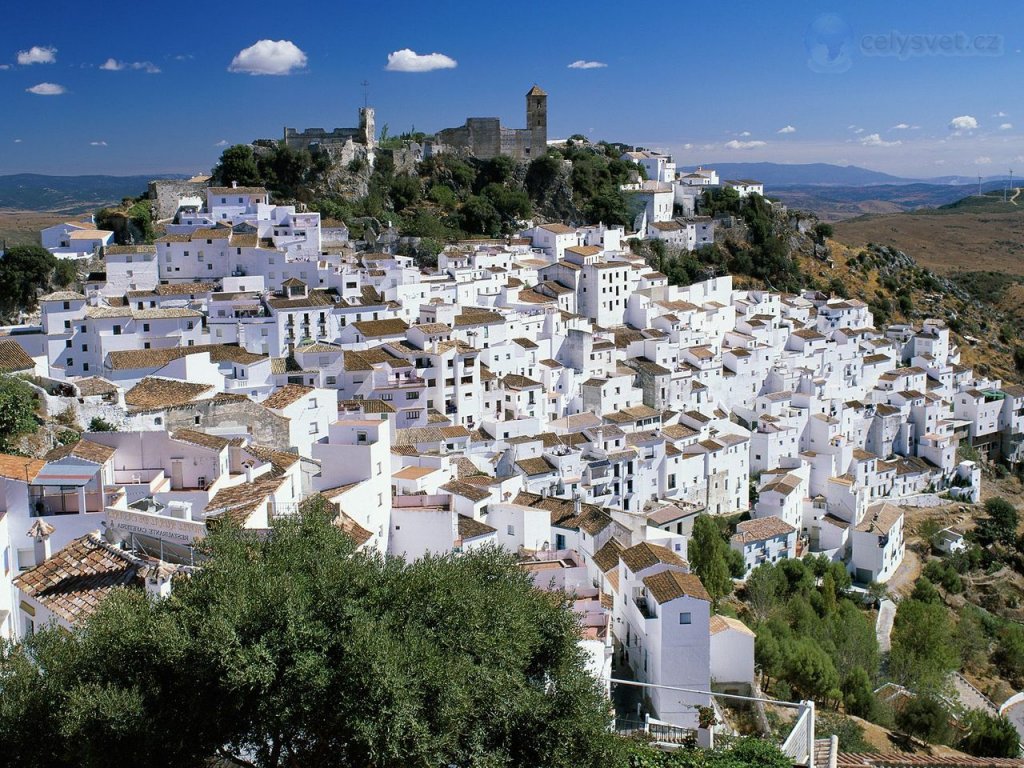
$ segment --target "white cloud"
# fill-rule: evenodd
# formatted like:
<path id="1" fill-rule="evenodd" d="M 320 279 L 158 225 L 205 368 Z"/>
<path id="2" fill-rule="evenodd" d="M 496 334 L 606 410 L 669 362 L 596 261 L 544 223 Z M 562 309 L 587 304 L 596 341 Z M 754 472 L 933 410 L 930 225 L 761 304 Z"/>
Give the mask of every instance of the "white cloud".
<path id="1" fill-rule="evenodd" d="M 21 143 L 24 141 L 20 138 L 15 138 L 14 141 L 14 143 Z"/>
<path id="2" fill-rule="evenodd" d="M 228 144 L 227 140 L 223 139 L 217 142 L 216 142 L 214 146 L 219 147 L 227 146 Z"/>
<path id="3" fill-rule="evenodd" d="M 902 143 L 900 140 L 890 141 L 883 140 L 878 133 L 873 133 L 860 138 L 859 141 L 863 146 L 882 147 L 887 147 L 900 145 Z"/>
<path id="4" fill-rule="evenodd" d="M 958 134 L 962 132 L 975 130 L 979 127 L 979 123 L 975 117 L 968 115 L 961 115 L 950 120 L 949 125 L 950 130 Z"/>
<path id="5" fill-rule="evenodd" d="M 55 47 L 34 46 L 25 51 L 19 51 L 17 55 L 17 61 L 19 65 L 25 65 L 55 63 L 57 50 Z"/>
<path id="6" fill-rule="evenodd" d="M 58 84 L 43 82 L 26 89 L 27 92 L 37 95 L 52 96 L 65 94 L 66 90 L 64 86 Z"/>
<path id="7" fill-rule="evenodd" d="M 848 126 L 848 130 L 852 131 L 855 134 L 859 134 L 863 132 L 865 128 L 852 124 Z"/>
<path id="8" fill-rule="evenodd" d="M 7 70 L 11 69 L 11 65 L 7 64 L 0 64 L 0 70 Z"/>
<path id="9" fill-rule="evenodd" d="M 687 150 L 692 150 L 695 146 L 691 143 L 685 143 L 682 145 L 682 149 Z"/>
<path id="10" fill-rule="evenodd" d="M 107 146 L 107 142 L 103 140 L 98 140 L 100 141 L 91 141 L 89 146 L 105 147 Z"/>
<path id="11" fill-rule="evenodd" d="M 788 134 L 795 133 L 797 129 L 791 124 L 787 124 L 787 125 L 777 131 L 777 133 L 782 134 Z"/>
<path id="12" fill-rule="evenodd" d="M 1001 118 L 1009 116 L 1003 111 L 999 111 L 995 113 L 992 116 L 996 118 Z"/>
<path id="13" fill-rule="evenodd" d="M 725 148 L 730 149 L 743 150 L 752 149 L 765 146 L 767 142 L 759 140 L 743 141 L 731 140 L 724 144 Z"/>
<path id="14" fill-rule="evenodd" d="M 987 165 L 992 163 L 991 157 L 985 156 L 979 156 L 975 158 L 974 163 L 976 165 Z"/>
<path id="15" fill-rule="evenodd" d="M 568 65 L 568 68 L 575 69 L 590 69 L 603 68 L 607 67 L 607 64 L 599 61 L 577 60 Z"/>
<path id="16" fill-rule="evenodd" d="M 999 130 L 1009 130 L 1013 128 L 1013 127 L 1012 123 L 1007 122 L 999 125 Z"/>
<path id="17" fill-rule="evenodd" d="M 125 62 L 119 61 L 113 58 L 108 58 L 104 64 L 100 66 L 100 69 L 108 71 L 120 71 L 126 69 L 140 70 L 150 74 L 156 74 L 161 72 L 160 68 L 151 62 L 146 61 L 138 62 Z"/>
<path id="18" fill-rule="evenodd" d="M 194 59 L 194 55 L 190 54 L 181 54 L 173 56 L 174 60 L 179 61 L 183 61 L 190 60 Z"/>
<path id="19" fill-rule="evenodd" d="M 307 55 L 293 43 L 286 40 L 275 41 L 265 39 L 257 42 L 239 52 L 232 61 L 228 69 L 232 72 L 254 75 L 287 75 L 304 68 L 307 62 Z"/>
<path id="20" fill-rule="evenodd" d="M 751 132 L 749 131 L 743 131 L 738 134 L 741 137 L 747 137 L 751 136 Z"/>
<path id="21" fill-rule="evenodd" d="M 388 60 L 385 69 L 389 71 L 413 73 L 427 72 L 442 69 L 451 69 L 457 67 L 457 61 L 447 55 L 436 52 L 428 54 L 419 54 L 409 48 L 398 50 L 388 54 Z"/>

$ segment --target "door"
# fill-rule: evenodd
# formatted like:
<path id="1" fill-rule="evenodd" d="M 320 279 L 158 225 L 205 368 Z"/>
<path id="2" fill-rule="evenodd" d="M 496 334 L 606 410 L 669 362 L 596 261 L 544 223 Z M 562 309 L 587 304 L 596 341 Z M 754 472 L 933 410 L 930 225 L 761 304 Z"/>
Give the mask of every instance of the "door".
<path id="1" fill-rule="evenodd" d="M 180 490 L 183 486 L 183 474 L 182 459 L 171 459 L 171 490 Z"/>

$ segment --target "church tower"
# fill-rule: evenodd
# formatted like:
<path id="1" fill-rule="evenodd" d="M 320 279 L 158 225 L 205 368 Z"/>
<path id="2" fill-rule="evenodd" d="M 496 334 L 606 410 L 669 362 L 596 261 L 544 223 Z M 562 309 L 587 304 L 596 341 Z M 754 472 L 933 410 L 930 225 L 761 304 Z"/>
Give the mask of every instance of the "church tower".
<path id="1" fill-rule="evenodd" d="M 359 109 L 359 133 L 361 141 L 371 152 L 375 147 L 375 113 L 372 107 L 365 106 Z"/>
<path id="2" fill-rule="evenodd" d="M 531 139 L 530 146 L 530 158 L 541 157 L 546 152 L 547 146 L 547 94 L 535 84 L 526 95 L 526 106 L 527 128 L 530 132 Z"/>

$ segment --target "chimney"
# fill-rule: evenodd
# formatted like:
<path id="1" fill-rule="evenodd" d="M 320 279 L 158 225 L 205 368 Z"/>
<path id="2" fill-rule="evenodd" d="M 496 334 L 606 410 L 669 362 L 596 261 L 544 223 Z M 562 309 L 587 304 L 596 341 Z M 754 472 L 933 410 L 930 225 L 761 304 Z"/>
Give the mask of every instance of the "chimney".
<path id="1" fill-rule="evenodd" d="M 175 570 L 170 566 L 162 561 L 153 564 L 143 570 L 146 594 L 153 599 L 161 599 L 171 596 L 171 581 Z"/>
<path id="2" fill-rule="evenodd" d="M 237 181 L 233 180 L 231 183 L 233 189 L 237 188 L 238 184 L 237 185 Z"/>
<path id="3" fill-rule="evenodd" d="M 243 464 L 246 481 L 247 484 L 252 484 L 253 480 L 253 466 L 252 462 L 246 462 Z"/>
<path id="4" fill-rule="evenodd" d="M 51 544 L 49 539 L 51 534 L 55 532 L 55 528 L 40 518 L 36 520 L 26 534 L 34 540 L 34 563 L 37 567 L 50 558 L 51 554 Z"/>

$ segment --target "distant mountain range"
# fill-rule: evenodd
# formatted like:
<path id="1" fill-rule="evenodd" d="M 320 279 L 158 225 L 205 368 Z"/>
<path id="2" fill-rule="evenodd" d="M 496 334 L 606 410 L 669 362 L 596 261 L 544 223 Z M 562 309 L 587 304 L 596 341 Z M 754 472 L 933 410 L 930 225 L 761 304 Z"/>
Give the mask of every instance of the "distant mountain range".
<path id="1" fill-rule="evenodd" d="M 134 197 L 146 192 L 149 181 L 162 178 L 187 178 L 180 175 L 166 174 L 162 175 L 112 176 L 108 175 L 52 176 L 35 174 L 0 175 L 0 209 L 12 209 L 26 211 L 53 211 L 69 214 L 91 212 L 100 207 L 118 202 L 125 197 Z"/>
<path id="2" fill-rule="evenodd" d="M 785 164 L 766 162 L 750 163 L 707 163 L 704 167 L 716 169 L 721 179 L 736 179 L 745 178 L 754 179 L 772 187 L 817 185 L 850 187 L 861 186 L 911 184 L 954 185 L 977 185 L 978 177 L 950 176 L 923 178 L 902 177 L 851 165 L 845 166 L 823 163 L 799 164 Z M 1008 178 L 1004 175 L 982 177 L 983 185 L 1003 182 Z"/>

